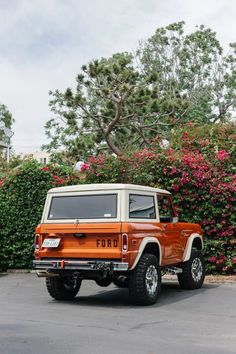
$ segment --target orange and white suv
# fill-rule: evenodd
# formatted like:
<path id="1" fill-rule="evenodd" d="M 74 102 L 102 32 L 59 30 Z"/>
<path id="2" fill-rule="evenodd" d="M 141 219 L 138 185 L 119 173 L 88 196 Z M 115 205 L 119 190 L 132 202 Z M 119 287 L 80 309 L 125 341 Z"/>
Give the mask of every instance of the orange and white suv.
<path id="1" fill-rule="evenodd" d="M 177 274 L 180 286 L 185 289 L 196 289 L 202 286 L 205 275 L 205 265 L 202 253 L 203 249 L 202 231 L 199 225 L 190 223 L 179 222 L 176 214 L 172 205 L 171 195 L 168 191 L 156 188 L 129 184 L 91 184 L 64 187 L 52 189 L 48 192 L 41 222 L 36 229 L 35 244 L 35 259 L 33 263 L 38 275 L 46 277 L 46 284 L 49 294 L 57 300 L 71 299 L 76 296 L 80 288 L 82 280 L 93 279 L 99 286 L 109 286 L 112 282 L 119 287 L 128 287 L 131 300 L 136 303 L 146 305 L 155 303 L 160 292 L 161 284 L 161 276 L 165 273 Z"/>

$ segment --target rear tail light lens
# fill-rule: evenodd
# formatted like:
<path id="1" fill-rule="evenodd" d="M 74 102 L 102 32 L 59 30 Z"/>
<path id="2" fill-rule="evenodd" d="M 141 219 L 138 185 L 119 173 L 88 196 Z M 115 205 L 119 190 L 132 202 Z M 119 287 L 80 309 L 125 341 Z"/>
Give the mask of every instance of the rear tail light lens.
<path id="1" fill-rule="evenodd" d="M 41 235 L 37 234 L 35 236 L 35 250 L 39 250 L 40 242 L 40 236 Z"/>
<path id="2" fill-rule="evenodd" d="M 124 233 L 123 235 L 122 233 L 122 252 L 125 253 L 128 251 L 128 235 Z"/>

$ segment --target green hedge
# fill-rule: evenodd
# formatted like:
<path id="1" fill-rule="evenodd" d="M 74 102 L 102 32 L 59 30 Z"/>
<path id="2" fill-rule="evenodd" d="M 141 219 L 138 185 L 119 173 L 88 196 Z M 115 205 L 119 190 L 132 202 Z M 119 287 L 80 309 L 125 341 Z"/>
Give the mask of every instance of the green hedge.
<path id="1" fill-rule="evenodd" d="M 4 270 L 8 268 L 29 268 L 33 257 L 34 234 L 35 228 L 40 221 L 47 191 L 51 188 L 57 186 L 73 184 L 77 183 L 76 179 L 71 168 L 63 167 L 47 166 L 43 167 L 33 160 L 24 164 L 8 177 L 0 181 L 0 264 L 0 270 Z"/>

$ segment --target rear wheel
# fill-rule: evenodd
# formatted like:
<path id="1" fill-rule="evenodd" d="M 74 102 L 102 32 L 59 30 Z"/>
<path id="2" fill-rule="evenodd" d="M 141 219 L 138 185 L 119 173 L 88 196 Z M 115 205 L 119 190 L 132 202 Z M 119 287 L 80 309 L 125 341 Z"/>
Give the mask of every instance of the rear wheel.
<path id="1" fill-rule="evenodd" d="M 178 278 L 180 286 L 183 289 L 196 289 L 201 288 L 202 285 L 204 281 L 205 275 L 205 263 L 203 255 L 201 251 L 193 250 L 192 251 L 191 256 L 189 260 L 189 261 L 182 263 L 181 267 L 183 271 L 182 273 L 178 274 Z"/>
<path id="2" fill-rule="evenodd" d="M 130 273 L 129 282 L 129 292 L 131 300 L 135 303 L 141 305 L 149 305 L 154 304 L 157 300 L 161 287 L 161 273 L 157 257 L 152 254 L 144 254 L 140 259 L 137 265 L 134 270 Z"/>
<path id="3" fill-rule="evenodd" d="M 50 296 L 57 300 L 70 300 L 74 298 L 77 294 L 79 290 L 81 285 L 81 281 L 80 279 L 76 279 L 76 280 L 71 277 L 47 277 L 46 280 L 46 285 L 48 292 Z"/>

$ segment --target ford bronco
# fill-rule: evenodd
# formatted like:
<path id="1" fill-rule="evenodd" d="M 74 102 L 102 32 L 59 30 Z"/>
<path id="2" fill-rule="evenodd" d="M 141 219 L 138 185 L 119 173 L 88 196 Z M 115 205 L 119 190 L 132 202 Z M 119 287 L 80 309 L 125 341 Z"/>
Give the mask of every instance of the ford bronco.
<path id="1" fill-rule="evenodd" d="M 203 248 L 202 231 L 199 225 L 191 223 L 179 222 L 172 204 L 171 194 L 165 190 L 138 185 L 124 184 L 90 184 L 53 188 L 48 192 L 42 217 L 41 224 L 37 226 L 35 238 L 35 259 L 33 263 L 38 275 L 46 277 L 46 286 L 49 293 L 55 300 L 69 300 L 76 296 L 80 288 L 82 280 L 92 279 L 100 286 L 105 287 L 113 283 L 118 287 L 127 287 L 132 301 L 138 304 L 147 305 L 155 303 L 159 295 L 161 286 L 161 276 L 166 273 L 176 274 L 181 288 L 186 289 L 196 289 L 202 286 L 205 275 L 205 267 L 203 255 Z"/>

